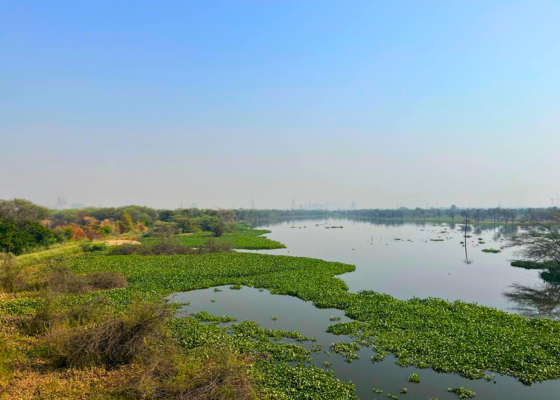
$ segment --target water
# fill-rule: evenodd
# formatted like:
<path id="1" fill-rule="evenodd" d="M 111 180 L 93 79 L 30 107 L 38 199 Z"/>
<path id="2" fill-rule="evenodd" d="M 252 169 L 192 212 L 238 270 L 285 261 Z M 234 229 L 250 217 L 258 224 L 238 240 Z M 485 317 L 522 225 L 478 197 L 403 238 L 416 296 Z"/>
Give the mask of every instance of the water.
<path id="1" fill-rule="evenodd" d="M 312 257 L 355 264 L 357 268 L 355 272 L 341 276 L 353 291 L 372 289 L 403 299 L 428 296 L 467 301 L 522 313 L 544 315 L 550 307 L 550 298 L 539 308 L 529 301 L 519 304 L 503 294 L 512 292 L 511 285 L 520 284 L 532 289 L 544 286 L 536 272 L 511 267 L 508 262 L 513 256 L 509 248 L 498 254 L 481 253 L 481 248 L 501 248 L 505 236 L 517 228 L 488 228 L 467 233 L 474 237 L 466 240 L 469 264 L 465 263 L 465 249 L 461 245 L 464 233 L 449 225 L 381 224 L 343 220 L 283 222 L 267 226 L 272 232 L 268 237 L 286 244 L 287 249 L 273 250 L 265 253 Z M 313 354 L 315 363 L 321 367 L 324 361 L 330 361 L 338 379 L 355 382 L 356 392 L 360 399 L 386 398 L 387 393 L 397 394 L 400 398 L 415 400 L 437 397 L 441 400 L 459 398 L 447 392 L 449 386 L 462 386 L 475 391 L 477 399 L 551 399 L 560 397 L 560 380 L 540 383 L 527 387 L 510 377 L 496 375 L 495 383 L 482 380 L 471 381 L 454 374 L 440 374 L 430 369 L 402 368 L 394 363 L 395 359 L 389 356 L 383 362 L 375 364 L 370 362 L 371 349 L 364 348 L 359 352 L 361 359 L 348 364 L 339 355 Z M 180 311 L 185 314 L 201 311 L 255 321 L 263 327 L 296 330 L 307 336 L 314 336 L 327 350 L 331 343 L 349 338 L 328 334 L 325 329 L 334 322 L 329 321 L 330 316 L 339 316 L 344 321 L 350 321 L 340 310 L 317 310 L 312 304 L 293 297 L 276 295 L 245 287 L 239 291 L 221 287 L 224 291 L 216 293 L 209 289 L 177 294 L 174 300 L 191 303 Z M 416 385 L 406 381 L 411 373 L 418 373 L 422 382 Z M 384 389 L 384 394 L 372 394 L 372 388 Z M 399 396 L 399 390 L 404 387 L 408 388 L 408 394 Z M 478 236 L 482 237 L 486 244 L 478 246 Z M 444 242 L 431 242 L 439 236 Z M 344 229 L 325 229 L 337 225 Z M 272 314 L 278 316 L 277 322 L 271 319 Z"/>
<path id="2" fill-rule="evenodd" d="M 460 300 L 498 308 L 510 312 L 516 312 L 517 303 L 513 303 L 503 294 L 512 290 L 511 285 L 518 284 L 534 287 L 542 283 L 538 271 L 510 267 L 510 260 L 515 258 L 512 249 L 504 248 L 500 254 L 482 253 L 482 249 L 504 247 L 507 236 L 516 232 L 518 228 L 514 226 L 484 226 L 477 230 L 472 228 L 467 233 L 472 238 L 467 238 L 466 247 L 469 264 L 466 264 L 465 248 L 460 244 L 464 240 L 464 226 L 459 224 L 443 224 L 379 223 L 345 220 L 323 220 L 317 221 L 279 222 L 258 228 L 273 230 L 267 236 L 286 245 L 286 249 L 267 251 L 263 253 L 311 257 L 331 261 L 337 261 L 356 265 L 356 272 L 340 276 L 348 284 L 350 291 L 373 290 L 389 294 L 399 299 L 434 297 L 451 300 Z M 331 226 L 343 226 L 343 229 L 325 229 Z M 486 244 L 479 244 L 479 236 Z M 442 243 L 430 239 L 444 239 Z"/>

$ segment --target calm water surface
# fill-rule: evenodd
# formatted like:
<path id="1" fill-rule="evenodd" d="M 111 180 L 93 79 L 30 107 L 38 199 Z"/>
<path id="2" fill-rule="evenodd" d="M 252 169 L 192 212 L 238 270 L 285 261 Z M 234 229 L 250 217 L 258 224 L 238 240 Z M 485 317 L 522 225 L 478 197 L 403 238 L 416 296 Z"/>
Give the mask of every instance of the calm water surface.
<path id="1" fill-rule="evenodd" d="M 488 227 L 469 230 L 466 251 L 460 242 L 464 240 L 463 225 L 442 224 L 382 224 L 344 220 L 296 221 L 259 226 L 273 231 L 267 236 L 285 244 L 287 248 L 264 253 L 311 257 L 354 264 L 357 271 L 341 276 L 353 291 L 371 289 L 403 299 L 432 296 L 452 300 L 458 299 L 529 315 L 554 318 L 560 296 L 557 290 L 541 281 L 537 272 L 510 267 L 508 260 L 514 257 L 510 249 L 505 249 L 499 254 L 482 253 L 482 248 L 501 248 L 504 244 L 504 238 L 515 231 L 516 227 Z M 441 400 L 459 398 L 446 390 L 451 386 L 463 386 L 476 392 L 476 399 L 560 399 L 560 381 L 550 381 L 526 387 L 514 379 L 506 376 L 496 376 L 496 383 L 481 380 L 471 381 L 453 374 L 436 373 L 430 369 L 402 368 L 394 363 L 394 358 L 388 357 L 381 363 L 374 364 L 370 362 L 371 349 L 364 348 L 359 352 L 361 359 L 349 364 L 336 354 L 329 357 L 322 352 L 313 356 L 318 366 L 328 360 L 339 379 L 354 382 L 359 399 L 387 398 L 386 393 L 398 394 L 401 388 L 408 387 L 409 393 L 398 397 L 413 400 L 437 397 Z M 256 321 L 263 327 L 297 330 L 308 336 L 315 336 L 326 350 L 330 344 L 347 338 L 326 333 L 330 316 L 341 316 L 343 321 L 350 321 L 340 310 L 317 310 L 312 304 L 293 297 L 273 295 L 246 287 L 239 291 L 221 287 L 225 291 L 216 293 L 211 289 L 175 294 L 175 300 L 192 304 L 180 310 L 184 315 L 205 310 L 209 313 Z M 413 371 L 420 375 L 421 383 L 416 385 L 407 382 L 407 378 Z M 532 297 L 518 296 L 516 301 L 511 299 L 524 288 L 538 294 Z M 384 389 L 384 393 L 379 395 L 372 393 L 372 388 Z M 342 229 L 326 229 L 333 226 L 343 226 Z M 278 315 L 278 321 L 272 321 L 271 315 Z M 479 236 L 486 244 L 479 244 Z"/>

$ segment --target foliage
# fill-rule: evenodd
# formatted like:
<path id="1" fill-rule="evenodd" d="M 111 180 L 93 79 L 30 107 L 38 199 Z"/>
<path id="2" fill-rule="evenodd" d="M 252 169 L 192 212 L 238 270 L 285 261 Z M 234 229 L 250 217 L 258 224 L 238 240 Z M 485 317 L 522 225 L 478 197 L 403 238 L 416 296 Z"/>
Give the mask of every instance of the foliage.
<path id="1" fill-rule="evenodd" d="M 17 264 L 13 255 L 9 254 L 4 254 L 0 253 L 0 291 L 10 293 L 23 286 L 22 276 L 22 266 Z"/>
<path id="2" fill-rule="evenodd" d="M 450 387 L 449 389 L 448 387 L 448 392 L 453 393 L 458 395 L 460 399 L 470 399 L 475 397 L 475 392 L 469 390 L 462 387 Z"/>
<path id="3" fill-rule="evenodd" d="M 256 322 L 246 321 L 227 327 L 220 327 L 216 324 L 202 324 L 195 319 L 187 318 L 173 319 L 168 322 L 173 336 L 185 350 L 199 349 L 220 344 L 242 354 L 255 354 L 254 363 L 249 371 L 249 375 L 256 383 L 261 393 L 261 398 L 298 399 L 314 399 L 335 400 L 356 399 L 353 385 L 344 383 L 335 378 L 333 373 L 317 367 L 311 363 L 310 351 L 299 345 L 290 343 L 278 342 L 283 338 L 291 338 L 300 341 L 309 341 L 298 332 L 260 328 Z"/>
<path id="4" fill-rule="evenodd" d="M 162 327 L 170 313 L 166 307 L 160 307 L 155 303 L 138 303 L 123 318 L 113 317 L 106 320 L 101 324 L 83 327 L 69 331 L 56 331 L 47 336 L 45 345 L 48 356 L 52 358 L 55 364 L 61 366 L 89 366 L 98 365 L 115 366 L 130 363 L 136 358 L 148 351 L 148 342 L 157 342 L 163 340 Z"/>
<path id="5" fill-rule="evenodd" d="M 19 228 L 21 228 L 27 225 L 35 223 L 46 218 L 50 211 L 46 208 L 35 204 L 30 201 L 23 199 L 14 199 L 12 200 L 0 200 L 0 221 L 12 223 Z"/>
<path id="6" fill-rule="evenodd" d="M 169 239 L 164 239 L 156 241 L 149 241 L 148 244 L 125 244 L 112 247 L 110 251 L 111 255 L 166 255 L 189 254 L 201 254 L 226 252 L 231 250 L 231 243 L 223 241 L 219 242 L 211 238 L 211 239 L 202 244 L 198 249 L 188 247 L 178 241 Z"/>
<path id="7" fill-rule="evenodd" d="M 101 251 L 105 250 L 107 248 L 107 244 L 103 242 L 89 242 L 85 241 L 80 243 L 80 247 L 82 251 L 86 252 Z"/>
<path id="8" fill-rule="evenodd" d="M 408 381 L 412 383 L 420 383 L 420 378 L 418 374 L 414 373 L 408 377 Z"/>
<path id="9" fill-rule="evenodd" d="M 31 249 L 41 246 L 47 247 L 57 242 L 54 235 L 49 229 L 37 222 L 29 223 L 19 226 L 10 222 L 0 222 L 0 251 L 11 252 L 17 255 L 21 254 L 25 251 Z"/>
<path id="10" fill-rule="evenodd" d="M 120 233 L 124 233 L 129 232 L 134 230 L 134 225 L 131 217 L 129 213 L 124 211 L 121 222 L 120 220 L 119 223 L 119 227 Z"/>
<path id="11" fill-rule="evenodd" d="M 482 252 L 489 253 L 495 253 L 493 254 L 501 253 L 501 250 L 500 249 L 496 249 L 491 248 L 487 249 L 482 249 Z"/>
<path id="12" fill-rule="evenodd" d="M 199 256 L 130 256 L 126 257 L 85 255 L 73 261 L 70 266 L 77 272 L 110 271 L 123 273 L 129 284 L 129 289 L 146 293 L 155 292 L 165 295 L 172 293 L 225 285 L 242 285 L 268 289 L 275 294 L 288 294 L 314 303 L 318 308 L 336 308 L 345 310 L 346 315 L 356 321 L 329 326 L 329 333 L 351 335 L 359 346 L 369 342 L 375 354 L 393 353 L 398 359 L 399 364 L 433 368 L 437 371 L 450 373 L 455 372 L 467 378 L 482 378 L 486 369 L 515 377 L 527 384 L 537 381 L 560 378 L 560 353 L 548 351 L 560 347 L 560 323 L 548 320 L 533 320 L 494 309 L 458 301 L 450 302 L 438 299 L 413 299 L 405 301 L 371 291 L 348 293 L 346 284 L 334 276 L 355 269 L 350 265 L 305 258 L 244 253 L 222 253 Z M 127 296 L 121 296 L 118 301 L 129 301 Z"/>
<path id="13" fill-rule="evenodd" d="M 215 244 L 229 243 L 232 248 L 239 249 L 262 250 L 269 249 L 286 248 L 283 244 L 261 236 L 271 231 L 261 230 L 241 230 L 234 232 L 226 232 L 220 237 L 213 238 L 213 234 L 206 232 L 197 233 L 183 236 L 183 235 L 172 238 L 187 247 L 195 248 L 199 248 L 203 246 L 209 241 L 213 240 Z M 154 243 L 156 239 L 144 237 L 139 240 L 146 244 Z"/>

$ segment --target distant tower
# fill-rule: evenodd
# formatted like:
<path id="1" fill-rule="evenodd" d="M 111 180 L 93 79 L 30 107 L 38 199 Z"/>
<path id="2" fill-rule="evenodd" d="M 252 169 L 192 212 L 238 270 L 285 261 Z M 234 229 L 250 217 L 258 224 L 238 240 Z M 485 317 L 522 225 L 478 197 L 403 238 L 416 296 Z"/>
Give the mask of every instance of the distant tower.
<path id="1" fill-rule="evenodd" d="M 356 209 L 356 202 L 353 200 L 351 204 L 351 209 L 354 210 Z"/>
<path id="2" fill-rule="evenodd" d="M 294 210 L 295 210 L 296 206 L 295 204 L 295 200 L 293 197 L 292 202 L 291 209 Z"/>
<path id="3" fill-rule="evenodd" d="M 251 201 L 251 209 L 255 209 L 254 200 L 253 198 Z"/>
<path id="4" fill-rule="evenodd" d="M 63 197 L 58 197 L 57 199 L 56 208 L 59 209 L 63 209 L 67 208 L 67 202 L 65 198 Z"/>

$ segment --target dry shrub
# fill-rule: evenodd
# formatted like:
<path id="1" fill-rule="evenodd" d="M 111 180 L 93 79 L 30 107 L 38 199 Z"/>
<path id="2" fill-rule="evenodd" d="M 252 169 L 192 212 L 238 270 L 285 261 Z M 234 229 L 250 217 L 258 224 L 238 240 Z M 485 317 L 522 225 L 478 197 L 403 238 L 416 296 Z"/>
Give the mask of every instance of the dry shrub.
<path id="1" fill-rule="evenodd" d="M 251 364 L 252 359 L 235 354 L 227 347 L 217 347 L 201 349 L 192 354 L 185 354 L 172 342 L 153 351 L 148 358 L 137 363 L 131 368 L 128 383 L 117 390 L 134 398 L 149 399 L 194 400 L 254 400 L 258 399 L 252 383 L 246 372 L 247 366 Z"/>
<path id="2" fill-rule="evenodd" d="M 126 378 L 126 370 L 108 370 L 102 367 L 97 367 L 81 369 L 65 369 L 45 372 L 43 368 L 33 368 L 27 365 L 22 365 L 22 367 L 15 371 L 9 382 L 2 389 L 2 399 L 33 400 L 31 399 L 81 400 L 106 399 L 110 398 L 109 388 Z"/>
<path id="3" fill-rule="evenodd" d="M 151 245 L 141 245 L 125 244 L 111 248 L 111 255 L 166 255 L 189 254 L 202 254 L 232 251 L 232 243 L 225 241 L 216 241 L 215 239 L 211 238 L 197 249 L 188 247 L 173 239 L 163 239 Z"/>
<path id="4" fill-rule="evenodd" d="M 73 330 L 64 329 L 51 331 L 45 338 L 45 347 L 47 354 L 57 366 L 75 366 L 80 367 L 98 365 L 103 365 L 111 367 L 130 363 L 137 358 L 147 354 L 150 350 L 149 343 L 159 343 L 165 340 L 164 325 L 166 318 L 170 316 L 170 309 L 155 303 L 137 303 L 123 318 L 110 317 L 102 323 L 78 328 Z"/>
<path id="5" fill-rule="evenodd" d="M 111 248 L 111 254 L 116 255 L 165 255 L 188 254 L 196 254 L 195 250 L 183 245 L 176 240 L 164 239 L 152 245 L 145 245 L 125 244 Z"/>
<path id="6" fill-rule="evenodd" d="M 26 283 L 22 276 L 23 266 L 18 264 L 16 261 L 16 257 L 11 254 L 0 253 L 0 290 L 4 292 L 11 293 L 15 291 L 23 289 L 26 285 Z"/>
<path id="7" fill-rule="evenodd" d="M 19 328 L 28 335 L 36 335 L 49 332 L 52 333 L 62 331 L 67 328 L 74 328 L 104 320 L 111 302 L 106 295 L 99 295 L 86 300 L 77 302 L 71 305 L 67 305 L 61 306 L 60 302 L 55 301 L 56 297 L 55 293 L 49 290 L 42 290 L 40 296 L 43 301 L 41 308 L 31 317 L 23 318 L 19 324 Z"/>
<path id="8" fill-rule="evenodd" d="M 148 250 L 148 254 L 153 255 L 166 255 L 185 254 L 192 253 L 192 249 L 182 244 L 175 240 L 162 240 L 151 246 L 146 246 L 146 250 Z"/>
<path id="9" fill-rule="evenodd" d="M 107 290 L 120 288 L 124 288 L 129 287 L 125 277 L 121 273 L 107 272 L 99 272 L 83 276 L 93 290 Z"/>
<path id="10" fill-rule="evenodd" d="M 121 273 L 105 272 L 101 272 L 84 275 L 77 275 L 69 269 L 64 267 L 54 267 L 51 275 L 48 280 L 47 287 L 53 292 L 57 294 L 81 294 L 98 290 L 106 290 L 120 288 L 125 288 L 128 286 L 125 278 Z"/>
<path id="11" fill-rule="evenodd" d="M 216 253 L 232 251 L 233 247 L 231 243 L 226 241 L 218 241 L 213 238 L 208 239 L 199 249 L 199 253 L 203 254 L 210 253 Z"/>

